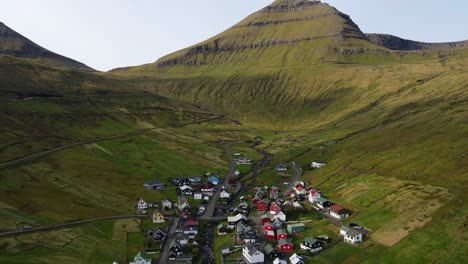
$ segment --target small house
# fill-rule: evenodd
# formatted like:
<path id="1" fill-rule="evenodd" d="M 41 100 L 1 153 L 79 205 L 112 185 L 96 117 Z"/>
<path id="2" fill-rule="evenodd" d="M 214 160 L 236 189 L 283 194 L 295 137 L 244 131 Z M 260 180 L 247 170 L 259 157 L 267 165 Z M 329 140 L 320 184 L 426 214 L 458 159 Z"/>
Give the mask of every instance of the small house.
<path id="1" fill-rule="evenodd" d="M 257 202 L 256 206 L 256 210 L 259 211 L 266 211 L 268 207 L 268 202 L 267 202 L 264 200 Z"/>
<path id="2" fill-rule="evenodd" d="M 132 264 L 150 264 L 152 263 L 152 259 L 146 256 L 144 253 L 140 252 L 134 257 L 134 261 L 129 263 Z"/>
<path id="3" fill-rule="evenodd" d="M 192 264 L 193 262 L 193 256 L 191 255 L 181 254 L 176 257 L 176 264 Z"/>
<path id="4" fill-rule="evenodd" d="M 163 216 L 160 212 L 156 211 L 157 212 L 154 212 L 152 217 L 153 219 L 153 223 L 164 223 L 165 221 L 164 214 Z"/>
<path id="5" fill-rule="evenodd" d="M 243 247 L 242 252 L 243 258 L 246 264 L 260 264 L 265 262 L 265 257 L 263 253 L 259 250 L 251 243 L 248 243 Z"/>
<path id="6" fill-rule="evenodd" d="M 270 209 L 269 210 L 271 215 L 275 215 L 282 211 L 281 207 L 276 203 L 274 202 L 272 202 L 270 206 Z"/>
<path id="7" fill-rule="evenodd" d="M 208 178 L 208 181 L 215 185 L 219 185 L 218 184 L 220 180 L 219 176 L 215 175 L 211 176 Z"/>
<path id="8" fill-rule="evenodd" d="M 181 211 L 187 211 L 185 210 L 189 209 L 189 203 L 186 197 L 182 195 L 178 196 L 178 210 Z"/>
<path id="9" fill-rule="evenodd" d="M 223 198 L 221 199 L 226 198 L 230 198 L 230 192 L 229 194 L 226 190 L 222 190 L 220 194 L 220 198 Z"/>
<path id="10" fill-rule="evenodd" d="M 231 251 L 229 246 L 226 246 L 222 247 L 221 251 L 222 255 L 225 255 L 230 253 Z"/>
<path id="11" fill-rule="evenodd" d="M 138 211 L 146 211 L 144 210 L 148 209 L 148 205 L 147 202 L 142 199 L 140 199 L 137 203 L 137 207 Z"/>
<path id="12" fill-rule="evenodd" d="M 331 216 L 336 218 L 340 220 L 347 218 L 350 214 L 350 212 L 349 210 L 338 205 L 333 205 L 329 207 L 329 212 Z"/>
<path id="13" fill-rule="evenodd" d="M 274 231 L 275 229 L 272 223 L 265 223 L 265 225 L 263 225 L 263 226 L 264 233 L 267 233 L 267 231 Z"/>
<path id="14" fill-rule="evenodd" d="M 179 188 L 181 194 L 185 195 L 192 196 L 194 191 L 193 188 L 187 185 L 184 185 Z"/>
<path id="15" fill-rule="evenodd" d="M 318 199 L 321 198 L 321 193 L 316 189 L 314 188 L 309 191 L 308 199 L 310 203 L 313 203 L 318 202 Z"/>
<path id="16" fill-rule="evenodd" d="M 151 181 L 147 181 L 143 184 L 147 189 L 154 190 L 160 190 L 164 189 L 165 185 L 166 184 L 158 180 L 149 180 Z"/>
<path id="17" fill-rule="evenodd" d="M 294 246 L 293 245 L 292 240 L 288 239 L 281 239 L 280 241 L 279 239 L 278 246 L 280 251 L 292 251 L 294 250 Z"/>
<path id="18" fill-rule="evenodd" d="M 172 240 L 171 244 L 170 245 L 169 251 L 175 253 L 177 255 L 183 254 L 182 253 L 182 246 L 179 241 L 175 240 Z"/>
<path id="19" fill-rule="evenodd" d="M 166 235 L 165 231 L 161 229 L 156 229 L 158 230 L 150 230 L 147 232 L 148 238 L 151 238 L 156 241 L 163 241 Z"/>
<path id="20" fill-rule="evenodd" d="M 254 229 L 250 227 L 246 227 L 243 232 L 243 241 L 246 243 L 257 243 L 258 241 L 258 237 L 257 233 Z"/>
<path id="21" fill-rule="evenodd" d="M 286 230 L 282 229 L 278 229 L 276 232 L 276 238 L 278 241 L 283 239 L 287 239 L 288 237 L 288 233 L 287 235 Z"/>
<path id="22" fill-rule="evenodd" d="M 267 231 L 266 230 L 266 235 L 268 240 L 274 240 L 276 239 L 275 235 L 275 231 L 271 230 Z"/>
<path id="23" fill-rule="evenodd" d="M 207 192 L 212 193 L 214 191 L 214 187 L 213 183 L 209 182 L 209 183 L 202 185 L 200 189 L 202 191 L 200 192 L 209 193 Z"/>
<path id="24" fill-rule="evenodd" d="M 276 218 L 272 223 L 275 229 L 278 229 L 282 228 L 284 221 L 283 222 L 280 218 Z"/>
<path id="25" fill-rule="evenodd" d="M 277 213 L 274 217 L 276 219 L 278 219 L 282 221 L 282 222 L 286 222 L 286 214 L 283 212 L 281 211 Z"/>
<path id="26" fill-rule="evenodd" d="M 320 209 L 324 210 L 329 207 L 333 205 L 334 204 L 330 201 L 324 198 L 325 197 L 321 197 L 317 199 L 317 205 Z"/>
<path id="27" fill-rule="evenodd" d="M 275 166 L 275 170 L 279 172 L 284 172 L 288 170 L 288 166 L 285 164 L 279 164 Z"/>
<path id="28" fill-rule="evenodd" d="M 161 205 L 162 209 L 167 210 L 171 210 L 172 208 L 172 202 L 167 199 L 165 199 L 161 201 Z"/>
<path id="29" fill-rule="evenodd" d="M 323 244 L 323 242 L 322 241 L 315 238 L 310 237 L 306 237 L 302 242 L 301 245 L 301 249 L 314 253 L 319 251 L 322 250 Z"/>
<path id="30" fill-rule="evenodd" d="M 264 252 L 266 256 L 270 259 L 275 259 L 279 257 L 279 252 L 278 252 L 269 244 L 267 244 L 264 248 Z"/>
<path id="31" fill-rule="evenodd" d="M 190 185 L 197 185 L 201 184 L 202 178 L 199 176 L 192 176 L 188 178 L 188 179 L 190 183 Z"/>
<path id="32" fill-rule="evenodd" d="M 362 233 L 358 230 L 354 229 L 354 228 L 343 225 L 340 230 L 340 235 L 344 237 L 344 242 L 351 244 L 356 244 L 362 242 L 363 237 Z"/>
<path id="33" fill-rule="evenodd" d="M 239 221 L 236 226 L 236 231 L 239 233 L 243 233 L 245 229 L 247 226 L 243 221 Z"/>
<path id="34" fill-rule="evenodd" d="M 300 256 L 295 253 L 290 257 L 290 263 L 293 264 L 305 264 L 305 262 L 302 256 Z"/>
<path id="35" fill-rule="evenodd" d="M 229 231 L 229 230 L 226 226 L 221 223 L 220 224 L 219 223 L 217 227 L 218 231 L 218 235 L 223 236 L 221 235 L 226 235 Z"/>
<path id="36" fill-rule="evenodd" d="M 287 261 L 285 260 L 283 260 L 278 257 L 277 258 L 273 260 L 273 264 L 287 264 Z"/>
<path id="37" fill-rule="evenodd" d="M 238 214 L 235 216 L 230 216 L 227 218 L 228 222 L 229 228 L 234 229 L 239 222 L 247 223 L 247 218 L 242 214 Z"/>
<path id="38" fill-rule="evenodd" d="M 248 164 L 252 164 L 252 160 L 247 158 L 240 158 L 237 160 L 237 164 L 241 165 L 242 164 L 246 165 Z"/>
<path id="39" fill-rule="evenodd" d="M 202 200 L 203 198 L 203 194 L 200 192 L 195 192 L 194 195 L 194 199 L 197 200 Z"/>
<path id="40" fill-rule="evenodd" d="M 311 167 L 315 169 L 318 169 L 323 167 L 326 166 L 326 163 L 321 161 L 314 161 L 311 163 Z"/>
<path id="41" fill-rule="evenodd" d="M 295 224 L 288 224 L 287 226 L 287 230 L 289 234 L 292 234 L 301 232 L 305 231 L 305 225 L 302 223 L 299 223 Z"/>
<path id="42" fill-rule="evenodd" d="M 264 225 L 267 223 L 271 223 L 271 216 L 267 214 L 265 214 L 261 216 L 261 224 Z"/>

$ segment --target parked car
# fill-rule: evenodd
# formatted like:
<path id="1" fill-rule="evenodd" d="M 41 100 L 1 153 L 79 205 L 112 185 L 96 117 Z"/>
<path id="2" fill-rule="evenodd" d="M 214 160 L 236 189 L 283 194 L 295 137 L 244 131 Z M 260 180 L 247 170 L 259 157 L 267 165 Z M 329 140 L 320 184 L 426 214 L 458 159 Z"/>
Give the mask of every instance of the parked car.
<path id="1" fill-rule="evenodd" d="M 204 213 L 206 209 L 205 206 L 200 206 L 198 211 L 197 214 L 199 216 L 203 215 L 203 213 Z"/>

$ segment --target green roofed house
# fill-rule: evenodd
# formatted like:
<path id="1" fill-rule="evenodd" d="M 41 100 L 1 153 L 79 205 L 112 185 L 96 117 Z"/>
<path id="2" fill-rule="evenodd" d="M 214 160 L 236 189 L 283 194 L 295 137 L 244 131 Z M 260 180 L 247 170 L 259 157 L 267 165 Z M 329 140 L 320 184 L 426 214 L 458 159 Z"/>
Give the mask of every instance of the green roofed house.
<path id="1" fill-rule="evenodd" d="M 134 257 L 134 262 L 129 263 L 132 264 L 151 264 L 152 260 L 152 259 L 147 257 L 144 253 L 140 252 Z"/>
<path id="2" fill-rule="evenodd" d="M 279 255 L 279 253 L 269 244 L 267 244 L 264 248 L 264 252 L 267 257 L 271 259 L 276 259 Z"/>
<path id="3" fill-rule="evenodd" d="M 305 231 L 305 225 L 301 223 L 297 223 L 299 224 L 288 224 L 287 226 L 287 230 L 289 234 L 291 234 Z"/>

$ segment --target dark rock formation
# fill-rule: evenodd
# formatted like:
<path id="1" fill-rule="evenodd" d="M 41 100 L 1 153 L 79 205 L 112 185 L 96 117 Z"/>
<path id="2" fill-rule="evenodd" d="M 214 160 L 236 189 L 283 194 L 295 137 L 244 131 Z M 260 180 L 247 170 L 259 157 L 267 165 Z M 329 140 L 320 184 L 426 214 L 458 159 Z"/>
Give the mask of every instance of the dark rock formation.
<path id="1" fill-rule="evenodd" d="M 457 42 L 435 43 L 427 43 L 409 40 L 400 38 L 392 35 L 384 34 L 366 34 L 367 38 L 373 43 L 387 48 L 393 50 L 442 50 L 458 48 L 468 47 L 468 40 Z"/>

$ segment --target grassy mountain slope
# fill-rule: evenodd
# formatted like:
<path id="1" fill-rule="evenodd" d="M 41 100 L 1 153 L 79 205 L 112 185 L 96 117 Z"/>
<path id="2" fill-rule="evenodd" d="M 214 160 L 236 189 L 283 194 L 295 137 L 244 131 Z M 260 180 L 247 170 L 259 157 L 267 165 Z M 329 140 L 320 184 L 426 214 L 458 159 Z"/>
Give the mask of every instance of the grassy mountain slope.
<path id="1" fill-rule="evenodd" d="M 0 22 L 0 54 L 24 58 L 31 58 L 38 62 L 54 66 L 58 66 L 67 67 L 84 70 L 94 70 L 89 67 L 79 62 L 63 56 L 52 52 L 38 45 L 5 25 L 4 23 Z"/>

